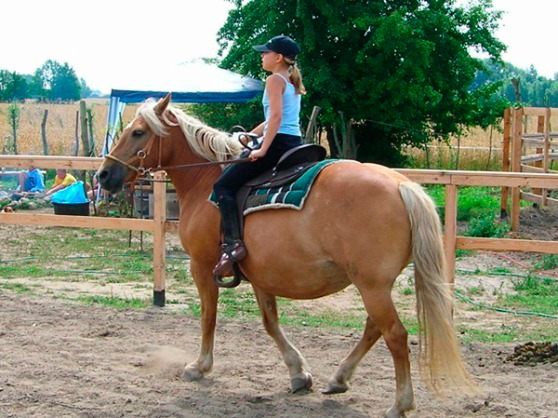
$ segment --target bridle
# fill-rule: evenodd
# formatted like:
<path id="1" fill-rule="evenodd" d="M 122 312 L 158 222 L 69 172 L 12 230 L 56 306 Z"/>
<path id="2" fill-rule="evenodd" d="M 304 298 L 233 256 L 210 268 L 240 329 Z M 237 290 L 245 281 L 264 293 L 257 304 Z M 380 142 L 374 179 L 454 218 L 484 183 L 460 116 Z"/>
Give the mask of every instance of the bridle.
<path id="1" fill-rule="evenodd" d="M 129 161 L 124 161 L 115 156 L 108 154 L 104 157 L 120 164 L 137 173 L 138 176 L 142 177 L 148 174 L 160 171 L 165 171 L 169 169 L 181 169 L 198 167 L 203 166 L 207 166 L 229 164 L 233 164 L 250 161 L 250 158 L 242 158 L 225 161 L 212 161 L 172 166 L 161 166 L 162 150 L 162 137 L 157 135 L 152 135 L 144 147 L 140 150 Z M 156 139 L 158 140 L 158 162 L 156 168 L 144 168 L 144 160 L 151 150 Z M 253 149 L 243 142 L 239 141 L 243 146 L 252 152 Z M 139 160 L 139 168 L 131 164 Z"/>

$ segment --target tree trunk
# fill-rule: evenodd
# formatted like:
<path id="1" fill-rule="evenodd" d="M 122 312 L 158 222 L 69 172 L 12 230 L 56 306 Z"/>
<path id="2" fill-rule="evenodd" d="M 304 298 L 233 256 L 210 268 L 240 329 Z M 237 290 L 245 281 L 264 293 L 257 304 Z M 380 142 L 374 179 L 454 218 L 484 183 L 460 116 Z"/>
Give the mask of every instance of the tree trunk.
<path id="1" fill-rule="evenodd" d="M 46 131 L 46 125 L 48 114 L 48 109 L 45 109 L 43 116 L 43 118 L 41 124 L 41 135 L 43 147 L 43 151 L 44 155 L 48 155 L 48 147 Z"/>

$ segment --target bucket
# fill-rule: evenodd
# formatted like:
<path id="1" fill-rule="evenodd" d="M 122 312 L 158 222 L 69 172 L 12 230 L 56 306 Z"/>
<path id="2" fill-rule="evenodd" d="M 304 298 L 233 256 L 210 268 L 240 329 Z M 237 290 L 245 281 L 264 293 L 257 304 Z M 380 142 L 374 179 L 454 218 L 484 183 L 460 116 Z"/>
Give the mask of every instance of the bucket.
<path id="1" fill-rule="evenodd" d="M 66 204 L 52 203 L 54 207 L 54 213 L 57 215 L 63 215 L 86 216 L 90 216 L 90 201 L 85 203 L 75 204 Z"/>

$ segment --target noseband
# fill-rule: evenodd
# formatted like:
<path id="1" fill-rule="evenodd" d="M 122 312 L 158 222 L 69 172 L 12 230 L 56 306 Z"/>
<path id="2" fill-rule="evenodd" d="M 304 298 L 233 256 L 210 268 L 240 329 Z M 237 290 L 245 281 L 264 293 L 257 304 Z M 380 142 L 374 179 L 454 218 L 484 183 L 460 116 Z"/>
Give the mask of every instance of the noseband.
<path id="1" fill-rule="evenodd" d="M 147 173 L 151 171 L 158 171 L 162 169 L 161 165 L 162 143 L 160 136 L 152 135 L 146 144 L 144 148 L 138 151 L 136 155 L 126 162 L 110 154 L 110 153 L 105 156 L 105 158 L 112 160 L 136 172 L 139 176 L 143 176 Z M 156 170 L 148 169 L 144 169 L 144 160 L 151 149 L 156 138 L 159 140 L 159 147 L 158 164 Z M 140 162 L 139 167 L 135 167 L 131 163 L 137 160 Z"/>

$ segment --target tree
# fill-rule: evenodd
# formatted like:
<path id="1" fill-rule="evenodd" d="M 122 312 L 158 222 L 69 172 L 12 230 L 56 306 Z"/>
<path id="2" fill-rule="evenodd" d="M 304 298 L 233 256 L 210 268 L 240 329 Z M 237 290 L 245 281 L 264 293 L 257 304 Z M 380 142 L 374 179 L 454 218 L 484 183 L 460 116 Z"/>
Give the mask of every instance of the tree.
<path id="1" fill-rule="evenodd" d="M 404 163 L 401 150 L 405 145 L 423 146 L 433 139 L 447 139 L 448 135 L 458 133 L 466 126 L 477 124 L 481 109 L 492 106 L 491 99 L 498 88 L 489 82 L 470 90 L 476 73 L 483 68 L 483 61 L 470 55 L 472 49 L 485 53 L 498 63 L 505 46 L 492 35 L 498 24 L 501 13 L 492 9 L 492 0 L 478 0 L 462 7 L 456 5 L 455 1 L 429 0 L 355 0 L 348 2 L 321 0 L 310 2 L 296 2 L 281 0 L 253 0 L 246 3 L 234 0 L 235 6 L 218 35 L 223 67 L 256 77 L 263 77 L 259 55 L 251 50 L 252 45 L 263 43 L 276 34 L 287 34 L 297 40 L 303 52 L 298 59 L 308 92 L 304 100 L 304 113 L 309 114 L 315 105 L 321 107 L 320 122 L 328 128 L 329 138 L 341 114 L 352 123 L 360 160 L 381 162 L 388 165 L 400 165 Z"/>
<path id="2" fill-rule="evenodd" d="M 73 69 L 67 63 L 61 64 L 52 60 L 47 60 L 44 65 L 35 71 L 31 88 L 33 93 L 39 100 L 52 101 L 72 101 L 79 100 L 81 93 L 81 85 Z"/>
<path id="3" fill-rule="evenodd" d="M 10 72 L 6 70 L 0 70 L 0 101 L 10 101 L 21 100 L 26 98 L 28 93 L 28 86 L 27 82 L 23 76 L 15 72 Z"/>

